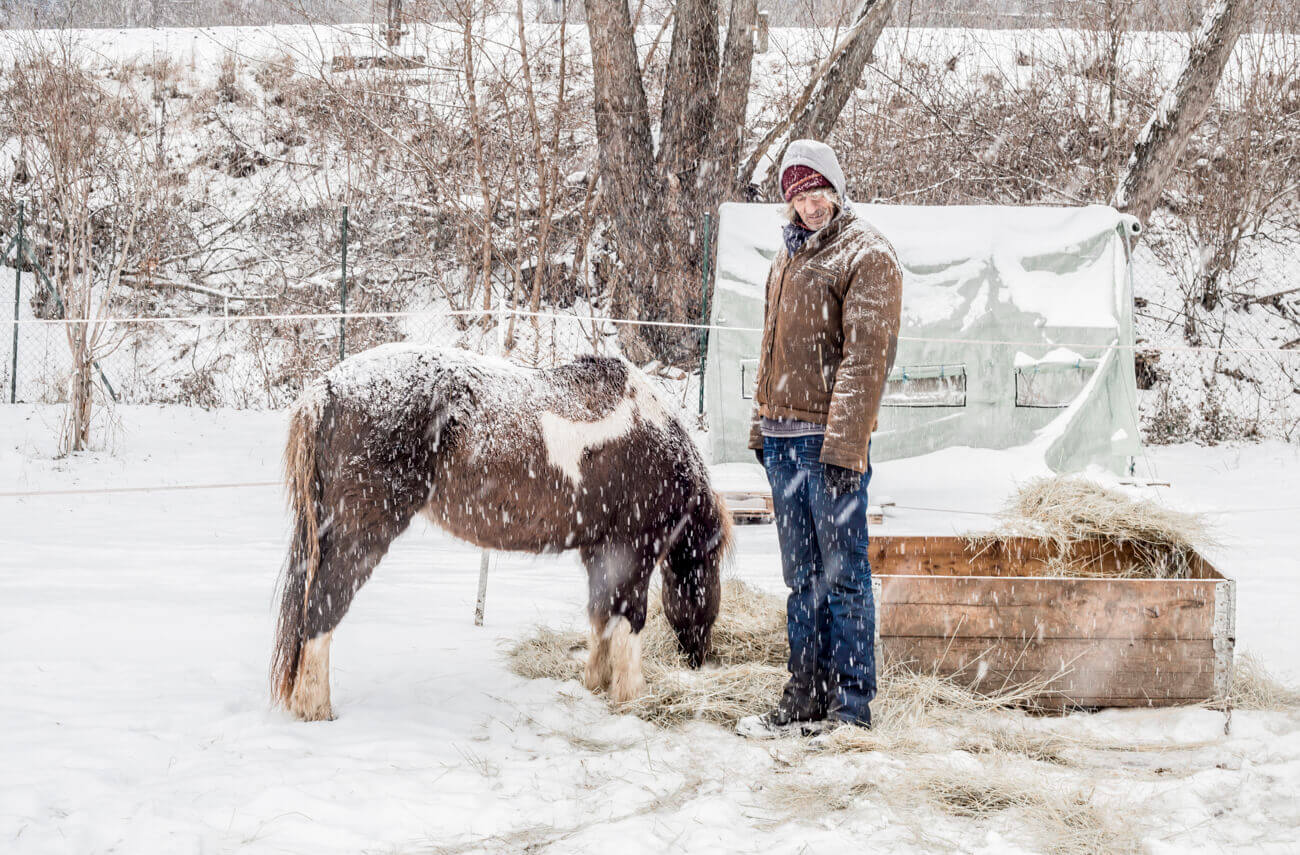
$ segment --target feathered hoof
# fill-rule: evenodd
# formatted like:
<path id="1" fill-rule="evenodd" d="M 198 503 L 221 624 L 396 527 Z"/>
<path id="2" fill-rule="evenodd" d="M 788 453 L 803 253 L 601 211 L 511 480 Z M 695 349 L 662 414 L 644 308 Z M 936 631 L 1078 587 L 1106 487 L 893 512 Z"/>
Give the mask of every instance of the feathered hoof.
<path id="1" fill-rule="evenodd" d="M 609 689 L 609 696 L 612 701 L 618 704 L 625 704 L 635 700 L 645 693 L 646 683 L 640 672 L 634 674 L 618 675 L 612 680 Z"/>

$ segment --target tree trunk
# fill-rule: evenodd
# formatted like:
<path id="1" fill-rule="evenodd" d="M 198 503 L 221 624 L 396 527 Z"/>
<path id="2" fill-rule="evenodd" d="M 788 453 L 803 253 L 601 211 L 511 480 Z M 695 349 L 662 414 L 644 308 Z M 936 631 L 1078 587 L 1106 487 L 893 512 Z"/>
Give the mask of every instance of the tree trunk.
<path id="1" fill-rule="evenodd" d="M 659 166 L 670 187 L 675 190 L 680 183 L 694 183 L 696 170 L 708 141 L 713 123 L 719 71 L 718 48 L 718 21 L 715 0 L 677 0 L 675 22 L 665 80 L 660 132 Z"/>
<path id="2" fill-rule="evenodd" d="M 585 0 L 593 69 L 593 96 L 605 205 L 615 237 L 619 262 L 612 285 L 614 313 L 633 319 L 686 321 L 683 264 L 689 266 L 673 224 L 667 220 L 675 207 L 667 197 L 667 185 L 657 174 L 648 108 L 637 57 L 630 15 L 624 0 Z M 664 329 L 621 324 L 619 337 L 628 358 L 638 363 L 665 356 L 674 348 L 673 335 Z"/>
<path id="3" fill-rule="evenodd" d="M 777 137 L 766 139 L 746 170 L 738 170 L 751 76 L 757 0 L 731 0 L 726 44 L 719 59 L 717 0 L 678 0 L 674 8 L 675 24 L 666 78 L 659 152 L 654 152 L 649 114 L 626 0 L 584 0 L 591 46 L 595 115 L 605 207 L 619 256 L 611 284 L 613 313 L 633 319 L 695 323 L 701 301 L 702 217 L 742 191 L 758 161 Z M 857 82 L 895 0 L 861 0 L 852 29 L 813 76 L 813 82 L 782 130 L 793 127 L 805 135 L 824 136 L 834 123 Z M 636 362 L 652 358 L 681 361 L 695 355 L 696 333 L 678 328 L 622 325 L 619 336 L 626 356 Z"/>
<path id="4" fill-rule="evenodd" d="M 744 133 L 754 51 L 754 31 L 757 14 L 757 0 L 732 0 L 718 89 L 718 96 L 705 160 L 699 169 L 697 184 L 705 209 L 711 211 L 725 194 L 732 190 L 728 185 L 737 165 Z"/>
<path id="5" fill-rule="evenodd" d="M 808 138 L 825 140 L 861 77 L 862 71 L 870 60 L 879 37 L 893 10 L 895 0 L 863 0 L 855 13 L 853 27 L 838 56 L 833 59 L 821 79 L 817 95 L 792 122 L 789 139 Z"/>
<path id="6" fill-rule="evenodd" d="M 779 196 L 779 175 L 763 167 L 763 163 L 779 163 L 790 141 L 801 138 L 825 140 L 857 83 L 893 10 L 895 0 L 862 0 L 854 14 L 853 25 L 814 74 L 792 110 L 788 120 L 772 129 L 755 150 L 737 177 L 737 189 L 756 183 L 767 186 L 769 193 Z M 776 153 L 769 161 L 767 157 L 770 148 L 779 143 Z"/>
<path id="7" fill-rule="evenodd" d="M 1222 72 L 1241 33 L 1249 22 L 1253 0 L 1216 0 L 1206 10 L 1200 29 L 1193 38 L 1187 59 L 1174 87 L 1165 93 L 1152 116 L 1138 137 L 1134 150 L 1121 177 L 1113 201 L 1114 207 L 1135 216 L 1144 223 L 1148 220 L 1191 135 L 1208 109 Z"/>

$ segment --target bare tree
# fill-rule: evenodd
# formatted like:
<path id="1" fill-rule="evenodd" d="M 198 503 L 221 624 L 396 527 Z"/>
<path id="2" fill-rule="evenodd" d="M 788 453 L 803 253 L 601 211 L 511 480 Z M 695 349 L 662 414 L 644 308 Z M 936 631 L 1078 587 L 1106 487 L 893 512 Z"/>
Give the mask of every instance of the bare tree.
<path id="1" fill-rule="evenodd" d="M 714 210 L 719 202 L 740 195 L 755 169 L 738 170 L 753 54 L 753 31 L 757 10 L 755 0 L 730 0 L 726 45 L 719 54 L 719 0 L 678 0 L 656 145 L 647 101 L 644 74 L 638 60 L 630 11 L 625 0 L 585 0 L 594 78 L 594 108 L 605 206 L 618 248 L 613 287 L 615 312 L 633 317 L 674 322 L 692 321 L 698 305 L 701 253 L 697 224 L 705 212 Z M 851 29 L 817 70 L 787 128 L 813 136 L 826 134 L 851 92 L 892 7 L 892 0 L 862 0 L 854 15 Z M 619 331 L 626 354 L 634 360 L 684 358 L 693 339 L 675 330 L 626 327 Z M 778 132 L 759 144 L 763 151 L 788 135 Z"/>
<path id="2" fill-rule="evenodd" d="M 110 308 L 125 267 L 134 262 L 138 245 L 137 226 L 147 214 L 154 185 L 146 173 L 150 166 L 148 112 L 127 86 L 112 92 L 81 65 L 76 45 L 67 33 L 32 36 L 15 62 L 4 102 L 25 118 L 12 126 L 22 135 L 33 178 L 29 193 L 42 207 L 49 244 L 45 259 L 51 281 L 63 303 L 71 365 L 60 451 L 66 453 L 88 449 L 94 397 L 94 366 L 120 343 L 121 338 L 110 322 Z"/>
<path id="3" fill-rule="evenodd" d="M 1114 197 L 1114 206 L 1135 216 L 1143 222 L 1147 221 L 1193 132 L 1209 107 L 1224 68 L 1240 36 L 1250 19 L 1253 0 L 1215 0 L 1206 10 L 1200 29 L 1193 37 L 1187 59 L 1175 85 L 1162 97 L 1149 121 L 1140 134 Z"/>

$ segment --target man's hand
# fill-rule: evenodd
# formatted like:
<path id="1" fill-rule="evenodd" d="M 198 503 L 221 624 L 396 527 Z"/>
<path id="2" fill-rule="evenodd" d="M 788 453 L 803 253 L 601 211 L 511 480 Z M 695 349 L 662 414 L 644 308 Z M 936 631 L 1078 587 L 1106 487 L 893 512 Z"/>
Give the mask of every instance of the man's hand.
<path id="1" fill-rule="evenodd" d="M 861 485 L 862 474 L 851 469 L 845 468 L 832 464 L 824 464 L 824 481 L 833 499 L 856 491 Z"/>

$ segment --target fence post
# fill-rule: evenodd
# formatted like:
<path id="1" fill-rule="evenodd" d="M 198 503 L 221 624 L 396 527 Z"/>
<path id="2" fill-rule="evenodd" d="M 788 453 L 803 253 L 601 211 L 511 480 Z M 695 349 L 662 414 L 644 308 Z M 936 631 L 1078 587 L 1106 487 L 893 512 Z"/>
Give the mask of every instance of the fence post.
<path id="1" fill-rule="evenodd" d="M 22 248 L 24 236 L 24 203 L 20 201 L 18 205 L 17 220 L 17 235 L 16 239 L 17 249 L 15 257 L 14 312 L 13 316 L 10 403 L 16 403 L 17 354 L 18 350 Z"/>
<path id="2" fill-rule="evenodd" d="M 347 257 L 348 235 L 348 206 L 344 204 L 342 215 L 342 274 L 340 288 L 339 348 L 339 360 L 341 361 L 345 358 L 346 350 L 346 340 L 345 329 L 347 305 Z"/>
<path id="3" fill-rule="evenodd" d="M 709 307 L 710 240 L 711 224 L 711 213 L 705 213 L 703 231 L 702 298 L 702 308 L 701 323 L 705 328 L 701 330 L 700 343 L 699 372 L 699 413 L 704 414 L 704 393 L 706 359 L 708 339 Z"/>

